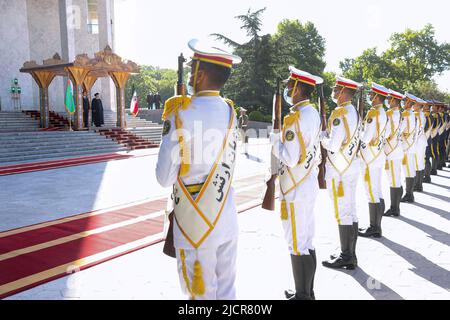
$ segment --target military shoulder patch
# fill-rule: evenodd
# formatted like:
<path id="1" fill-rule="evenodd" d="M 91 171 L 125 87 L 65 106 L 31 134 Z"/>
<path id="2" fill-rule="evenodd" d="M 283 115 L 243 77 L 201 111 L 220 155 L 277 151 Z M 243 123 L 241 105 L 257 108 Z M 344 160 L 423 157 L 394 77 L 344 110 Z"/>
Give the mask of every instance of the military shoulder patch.
<path id="1" fill-rule="evenodd" d="M 167 135 L 170 131 L 171 127 L 171 122 L 168 120 L 164 121 L 164 122 L 162 134 L 163 136 Z"/>
<path id="2" fill-rule="evenodd" d="M 295 135 L 293 131 L 290 130 L 286 132 L 285 137 L 287 141 L 292 141 L 294 139 Z"/>
<path id="3" fill-rule="evenodd" d="M 374 118 L 368 118 L 367 121 L 368 124 L 372 123 L 373 119 Z"/>
<path id="4" fill-rule="evenodd" d="M 342 121 L 338 118 L 336 118 L 335 120 L 334 118 L 333 125 L 335 126 L 339 126 L 341 122 Z"/>

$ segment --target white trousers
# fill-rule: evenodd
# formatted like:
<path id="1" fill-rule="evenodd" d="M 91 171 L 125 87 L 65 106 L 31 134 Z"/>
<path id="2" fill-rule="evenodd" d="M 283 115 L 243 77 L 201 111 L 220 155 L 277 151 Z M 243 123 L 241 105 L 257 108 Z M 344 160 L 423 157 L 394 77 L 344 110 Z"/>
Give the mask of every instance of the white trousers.
<path id="1" fill-rule="evenodd" d="M 402 159 L 396 159 L 394 160 L 387 160 L 388 165 L 385 169 L 389 179 L 389 183 L 391 188 L 400 188 L 402 185 L 401 175 Z"/>
<path id="2" fill-rule="evenodd" d="M 363 172 L 362 170 L 363 176 L 365 189 L 368 200 L 371 203 L 379 203 L 381 198 L 383 198 L 382 191 L 382 182 L 381 184 L 382 176 L 382 168 L 370 165 L 368 166 L 364 166 Z"/>
<path id="3" fill-rule="evenodd" d="M 406 156 L 406 161 L 402 161 L 402 164 L 404 172 L 405 178 L 414 178 L 416 175 L 415 155 L 415 154 L 416 153 L 407 153 Z"/>
<path id="4" fill-rule="evenodd" d="M 358 218 L 356 212 L 356 189 L 359 175 L 359 171 L 351 174 L 342 176 L 342 182 L 344 194 L 341 198 L 339 195 L 339 185 L 341 181 L 339 177 L 335 177 L 327 179 L 327 187 L 328 191 L 333 203 L 334 215 L 339 225 L 351 225 L 358 222 Z"/>
<path id="5" fill-rule="evenodd" d="M 199 248 L 198 250 L 184 249 L 177 249 L 177 263 L 179 276 L 182 290 L 190 299 L 201 300 L 236 300 L 235 288 L 236 268 L 237 244 L 237 239 L 234 239 L 215 248 Z M 192 282 L 194 275 L 194 265 L 197 259 L 201 263 L 202 275 L 205 287 L 205 293 L 199 297 L 192 292 Z"/>
<path id="6" fill-rule="evenodd" d="M 291 255 L 310 255 L 309 250 L 314 250 L 313 240 L 315 233 L 315 224 L 314 209 L 317 192 L 309 195 L 302 201 L 290 202 L 286 202 L 287 216 L 287 220 L 282 220 L 282 225 L 284 230 L 285 238 L 288 244 L 288 248 Z"/>
<path id="7" fill-rule="evenodd" d="M 426 149 L 422 148 L 418 148 L 418 153 L 417 151 L 414 158 L 415 162 L 414 167 L 416 171 L 421 171 L 425 169 L 425 153 Z"/>

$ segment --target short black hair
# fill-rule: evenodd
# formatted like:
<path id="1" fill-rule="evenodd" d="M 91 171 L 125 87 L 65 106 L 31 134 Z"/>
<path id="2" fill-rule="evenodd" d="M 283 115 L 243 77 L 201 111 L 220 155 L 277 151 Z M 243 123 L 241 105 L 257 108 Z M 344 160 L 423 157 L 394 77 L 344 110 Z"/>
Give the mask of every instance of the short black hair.
<path id="1" fill-rule="evenodd" d="M 314 91 L 315 88 L 316 87 L 302 82 L 299 82 L 299 87 L 302 93 L 305 97 L 309 99 Z"/>
<path id="2" fill-rule="evenodd" d="M 231 68 L 226 67 L 215 64 L 205 62 L 201 62 L 199 68 L 199 70 L 206 72 L 210 84 L 215 86 L 221 88 L 225 85 L 226 81 L 228 80 L 231 74 Z"/>
<path id="3" fill-rule="evenodd" d="M 99 94 L 100 93 L 95 93 L 94 96 L 98 96 Z"/>

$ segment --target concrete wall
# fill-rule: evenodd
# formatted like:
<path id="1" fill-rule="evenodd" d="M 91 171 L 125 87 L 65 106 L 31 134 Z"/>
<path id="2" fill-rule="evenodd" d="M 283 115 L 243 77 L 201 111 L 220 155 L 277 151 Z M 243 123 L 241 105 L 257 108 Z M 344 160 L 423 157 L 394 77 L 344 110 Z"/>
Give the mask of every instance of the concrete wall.
<path id="1" fill-rule="evenodd" d="M 27 11 L 27 0 L 17 0 L 13 1 L 7 0 L 0 0 L 0 44 L 1 48 L 0 53 L 0 103 L 2 111 L 12 111 L 10 95 L 10 89 L 12 80 L 17 77 L 22 88 L 22 104 L 26 107 L 31 107 L 33 104 L 33 80 L 29 75 L 20 73 L 19 70 L 24 62 L 30 60 L 29 39 L 27 20 L 27 15 L 23 13 Z"/>
<path id="2" fill-rule="evenodd" d="M 87 0 L 0 0 L 0 69 L 0 101 L 2 110 L 11 110 L 10 94 L 9 93 L 12 79 L 18 77 L 22 90 L 22 101 L 23 109 L 38 110 L 39 102 L 39 92 L 38 87 L 30 75 L 18 72 L 25 61 L 34 60 L 41 65 L 44 59 L 50 58 L 57 52 L 63 60 L 73 61 L 77 54 L 86 53 L 92 57 L 97 52 L 104 49 L 107 44 L 114 50 L 113 27 L 114 12 L 113 0 L 98 0 L 99 26 L 99 34 L 93 35 L 88 33 L 87 26 Z M 59 112 L 65 110 L 64 101 L 67 78 L 57 77 L 53 81 L 49 89 L 50 99 L 50 110 Z M 115 90 L 113 83 L 109 78 L 97 80 L 92 92 L 101 92 L 105 108 L 116 111 Z"/>

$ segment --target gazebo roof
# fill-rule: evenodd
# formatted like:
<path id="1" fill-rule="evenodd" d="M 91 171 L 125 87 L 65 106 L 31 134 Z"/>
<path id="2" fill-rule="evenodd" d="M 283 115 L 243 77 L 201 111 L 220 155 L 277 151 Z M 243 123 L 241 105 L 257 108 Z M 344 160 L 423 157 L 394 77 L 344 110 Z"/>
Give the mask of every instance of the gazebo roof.
<path id="1" fill-rule="evenodd" d="M 139 68 L 136 63 L 128 60 L 124 60 L 119 56 L 111 51 L 113 50 L 107 45 L 104 50 L 96 53 L 94 58 L 89 58 L 87 54 L 81 54 L 77 55 L 74 62 L 63 61 L 57 52 L 52 58 L 44 60 L 42 65 L 37 64 L 35 60 L 26 62 L 20 70 L 20 72 L 31 74 L 38 71 L 43 71 L 50 72 L 56 76 L 68 76 L 69 74 L 68 68 L 75 67 L 87 70 L 89 75 L 97 78 L 109 76 L 109 72 L 116 72 L 139 73 Z"/>

